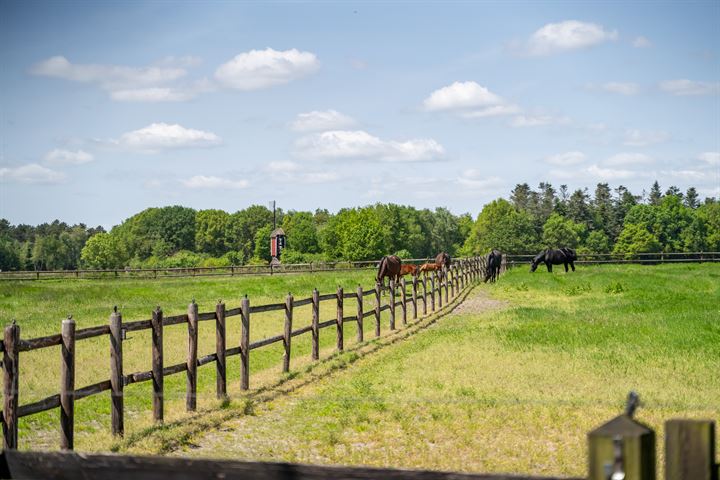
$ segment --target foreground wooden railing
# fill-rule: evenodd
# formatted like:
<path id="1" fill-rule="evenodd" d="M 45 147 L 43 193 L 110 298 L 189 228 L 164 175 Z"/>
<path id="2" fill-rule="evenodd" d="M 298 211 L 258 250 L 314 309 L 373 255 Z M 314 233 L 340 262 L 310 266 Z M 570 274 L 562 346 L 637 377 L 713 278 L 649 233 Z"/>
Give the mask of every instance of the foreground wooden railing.
<path id="1" fill-rule="evenodd" d="M 198 367 L 214 362 L 216 366 L 216 392 L 219 399 L 227 396 L 227 357 L 239 355 L 241 359 L 240 386 L 243 391 L 250 388 L 250 351 L 282 341 L 284 349 L 283 372 L 290 371 L 293 337 L 309 333 L 312 337 L 312 360 L 319 360 L 319 330 L 335 327 L 337 351 L 342 351 L 345 345 L 344 323 L 357 322 L 357 343 L 364 340 L 364 319 L 374 317 L 376 337 L 380 335 L 381 313 L 389 310 L 389 329 L 396 330 L 396 310 L 399 305 L 402 325 L 407 326 L 409 314 L 414 321 L 419 315 L 418 302 L 422 303 L 422 316 L 436 312 L 462 291 L 483 277 L 484 265 L 482 257 L 458 260 L 448 269 L 412 278 L 408 296 L 408 282 L 403 278 L 398 286 L 390 281 L 388 302 L 383 306 L 380 283 L 367 290 L 359 286 L 355 292 L 346 292 L 340 286 L 335 293 L 321 294 L 315 288 L 310 298 L 296 299 L 289 293 L 284 302 L 264 305 L 251 305 L 249 297 L 243 298 L 239 307 L 227 309 L 225 303 L 217 303 L 215 311 L 200 313 L 194 299 L 189 305 L 186 315 L 165 316 L 159 307 L 153 311 L 151 319 L 123 322 L 122 315 L 116 308 L 110 315 L 109 324 L 76 330 L 75 320 L 70 317 L 62 322 L 62 333 L 31 339 L 21 339 L 20 326 L 14 323 L 6 327 L 0 348 L 3 352 L 4 406 L 2 413 L 4 443 L 5 449 L 16 449 L 18 445 L 18 418 L 60 407 L 60 448 L 72 450 L 74 441 L 74 401 L 111 390 L 111 428 L 114 435 L 124 435 L 123 391 L 126 386 L 152 380 L 153 416 L 155 422 L 162 422 L 164 411 L 164 377 L 182 372 L 187 374 L 186 411 L 196 411 Z M 59 393 L 26 405 L 19 404 L 20 353 L 51 347 L 61 345 L 61 389 Z M 75 389 L 75 346 L 77 341 L 102 336 L 110 337 L 110 379 Z M 126 332 L 151 330 L 152 370 L 125 374 L 123 370 L 123 339 Z M 165 366 L 163 355 L 163 334 L 165 327 L 186 323 L 188 330 L 188 354 L 185 362 Z M 251 316 L 257 312 L 285 311 L 283 333 L 250 343 Z M 198 334 L 200 322 L 215 320 L 216 352 L 198 358 Z M 239 347 L 226 348 L 226 324 L 230 317 L 240 317 L 241 339 Z M 293 309 L 305 305 L 312 305 L 312 324 L 293 330 Z M 336 304 L 336 316 L 332 319 L 320 322 L 320 305 L 323 301 Z M 355 299 L 358 307 L 354 313 L 345 307 L 345 299 Z M 372 308 L 365 308 L 367 297 L 373 297 Z M 397 287 L 401 296 L 397 299 Z"/>
<path id="2" fill-rule="evenodd" d="M 68 480 L 103 480 L 108 478 L 132 480 L 154 480 L 162 478 L 180 478 L 188 480 L 219 478 L 230 480 L 262 479 L 267 480 L 317 480 L 340 479 L 427 480 L 580 480 L 579 478 L 526 475 L 461 473 L 423 470 L 315 465 L 267 462 L 255 462 L 164 457 L 76 454 L 72 452 L 40 452 L 5 450 L 0 455 L 0 478 Z M 588 480 L 657 480 L 655 432 L 633 418 L 627 413 L 617 417 L 588 433 Z M 665 422 L 665 480 L 718 480 L 718 467 L 716 463 L 715 426 L 714 421 L 674 419 Z"/>

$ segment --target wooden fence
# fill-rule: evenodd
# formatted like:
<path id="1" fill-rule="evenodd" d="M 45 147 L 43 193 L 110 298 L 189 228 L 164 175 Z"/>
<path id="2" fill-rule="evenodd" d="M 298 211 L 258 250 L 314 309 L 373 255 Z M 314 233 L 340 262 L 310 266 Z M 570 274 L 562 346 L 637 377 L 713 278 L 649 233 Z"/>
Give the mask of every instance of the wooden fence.
<path id="1" fill-rule="evenodd" d="M 252 265 L 212 267 L 161 268 L 92 270 L 88 269 L 35 271 L 0 271 L 0 280 L 33 280 L 82 278 L 87 279 L 145 279 L 187 277 L 260 275 L 270 275 L 294 273 L 310 273 L 328 271 L 340 271 L 377 268 L 379 261 L 338 261 L 336 262 L 318 262 L 297 264 L 265 265 Z M 629 256 L 624 254 L 579 254 L 577 264 L 628 263 L 639 263 L 643 264 L 685 262 L 720 262 L 720 252 L 675 252 L 673 253 L 640 253 Z M 509 267 L 530 263 L 535 254 L 507 254 Z M 404 263 L 420 264 L 433 260 L 423 259 L 403 259 Z"/>
<path id="2" fill-rule="evenodd" d="M 34 479 L 101 480 L 108 478 L 135 480 L 154 480 L 168 478 L 181 478 L 187 480 L 218 478 L 229 480 L 318 480 L 341 479 L 429 480 L 582 480 L 578 478 L 545 477 L 530 475 L 460 473 L 422 470 L 314 465 L 268 462 L 255 462 L 182 458 L 76 454 L 72 452 L 32 452 L 5 450 L 0 455 L 0 478 Z M 656 457 L 655 432 L 626 413 L 611 420 L 588 434 L 588 480 L 656 480 Z M 716 463 L 715 426 L 714 421 L 673 419 L 665 422 L 665 480 L 718 480 L 718 467 Z"/>
<path id="3" fill-rule="evenodd" d="M 395 330 L 398 313 L 403 326 L 407 326 L 409 317 L 414 320 L 440 310 L 462 291 L 482 278 L 485 268 L 481 257 L 458 260 L 447 270 L 431 272 L 408 283 L 404 277 L 398 285 L 390 281 L 388 303 L 382 304 L 380 283 L 366 290 L 359 286 L 355 292 L 345 292 L 340 286 L 335 293 L 320 294 L 316 288 L 308 298 L 296 299 L 289 293 L 284 302 L 264 305 L 253 305 L 247 296 L 242 299 L 239 307 L 227 308 L 224 303 L 217 303 L 215 311 L 200 313 L 194 299 L 185 315 L 164 316 L 160 307 L 153 311 L 151 319 L 123 322 L 121 313 L 116 309 L 110 314 L 109 324 L 76 330 L 74 319 L 63 320 L 61 333 L 33 339 L 21 339 L 19 324 L 6 326 L 0 348 L 3 352 L 4 404 L 2 413 L 4 449 L 16 449 L 18 445 L 18 418 L 60 407 L 60 444 L 62 449 L 73 450 L 74 404 L 77 400 L 111 390 L 111 427 L 113 435 L 124 435 L 123 388 L 131 384 L 152 380 L 153 417 L 156 422 L 163 422 L 164 377 L 182 372 L 187 374 L 186 411 L 196 411 L 198 367 L 212 363 L 216 364 L 216 392 L 219 399 L 227 396 L 227 358 L 238 354 L 241 360 L 240 386 L 243 391 L 250 388 L 250 352 L 255 349 L 282 342 L 284 349 L 282 367 L 284 372 L 289 371 L 292 357 L 292 338 L 304 334 L 312 334 L 312 360 L 319 360 L 319 331 L 333 326 L 336 333 L 336 349 L 342 351 L 346 342 L 343 325 L 348 322 L 357 322 L 357 342 L 364 342 L 364 320 L 373 317 L 376 337 L 380 335 L 381 313 L 389 310 L 389 329 Z M 61 387 L 59 393 L 29 404 L 19 405 L 19 353 L 61 345 Z M 75 384 L 75 346 L 77 341 L 107 335 L 110 345 L 110 379 L 78 388 Z M 151 330 L 152 370 L 127 374 L 123 370 L 123 342 L 126 332 Z M 188 325 L 188 354 L 185 362 L 166 366 L 163 357 L 163 328 L 181 324 Z M 251 316 L 257 312 L 285 311 L 284 332 L 250 343 Z M 215 320 L 216 352 L 198 358 L 198 331 L 200 323 Z M 228 348 L 226 344 L 226 323 L 237 316 L 241 325 L 241 345 Z M 293 308 L 312 304 L 312 324 L 293 330 Z M 320 320 L 320 304 L 327 301 L 335 305 L 335 317 L 325 321 Z M 344 303 L 346 299 L 357 301 L 356 311 Z"/>

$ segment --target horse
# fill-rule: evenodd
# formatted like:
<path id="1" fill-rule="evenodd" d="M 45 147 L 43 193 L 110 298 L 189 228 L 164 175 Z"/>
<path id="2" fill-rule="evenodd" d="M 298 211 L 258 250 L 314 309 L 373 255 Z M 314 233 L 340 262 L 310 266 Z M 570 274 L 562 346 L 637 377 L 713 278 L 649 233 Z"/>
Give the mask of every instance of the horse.
<path id="1" fill-rule="evenodd" d="M 486 265 L 484 281 L 486 284 L 489 280 L 492 284 L 499 278 L 502 260 L 502 255 L 499 250 L 493 249 L 486 257 Z"/>
<path id="2" fill-rule="evenodd" d="M 570 265 L 573 271 L 575 271 L 574 261 L 578 260 L 574 249 L 568 248 L 561 248 L 559 249 L 550 249 L 544 250 L 537 255 L 532 261 L 530 272 L 534 272 L 540 263 L 544 262 L 547 267 L 548 272 L 552 272 L 552 265 L 564 264 L 565 272 L 568 272 L 568 264 Z"/>
<path id="3" fill-rule="evenodd" d="M 419 268 L 419 273 L 424 273 L 422 272 L 441 270 L 443 266 L 440 266 L 436 263 L 423 263 Z"/>
<path id="4" fill-rule="evenodd" d="M 386 277 L 393 281 L 398 282 L 400 278 L 401 260 L 398 256 L 392 255 L 384 256 L 380 261 L 378 267 L 378 272 L 376 277 L 376 281 L 382 284 L 382 287 L 385 288 L 384 279 Z"/>
<path id="5" fill-rule="evenodd" d="M 418 268 L 416 265 L 412 264 L 402 264 L 400 268 L 400 272 L 399 275 L 402 276 L 409 274 L 413 275 L 411 276 L 416 276 L 418 272 Z"/>
<path id="6" fill-rule="evenodd" d="M 451 258 L 449 254 L 443 251 L 444 252 L 441 252 L 436 256 L 435 261 L 436 265 L 441 268 L 444 267 L 449 268 L 451 264 Z"/>

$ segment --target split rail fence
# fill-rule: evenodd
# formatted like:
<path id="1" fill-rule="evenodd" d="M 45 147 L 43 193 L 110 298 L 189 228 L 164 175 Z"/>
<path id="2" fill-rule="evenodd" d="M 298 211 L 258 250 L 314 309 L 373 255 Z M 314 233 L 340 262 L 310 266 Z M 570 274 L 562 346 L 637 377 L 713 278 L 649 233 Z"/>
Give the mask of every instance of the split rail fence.
<path id="1" fill-rule="evenodd" d="M 185 315 L 165 316 L 159 307 L 153 311 L 151 319 L 123 323 L 122 314 L 116 308 L 110 315 L 109 324 L 76 330 L 75 319 L 69 318 L 62 322 L 61 334 L 23 340 L 20 335 L 20 326 L 14 323 L 6 327 L 0 347 L 3 353 L 4 403 L 2 414 L 4 449 L 18 449 L 18 418 L 60 408 L 60 447 L 72 451 L 74 442 L 74 405 L 77 400 L 110 390 L 111 404 L 111 430 L 114 435 L 124 435 L 123 388 L 131 384 L 152 381 L 153 418 L 155 422 L 162 422 L 164 413 L 164 377 L 186 371 L 186 411 L 196 411 L 198 367 L 212 363 L 216 364 L 216 392 L 219 399 L 227 398 L 227 358 L 238 354 L 241 360 L 240 379 L 241 391 L 250 388 L 250 354 L 252 350 L 282 342 L 284 349 L 282 367 L 283 373 L 290 370 L 293 337 L 309 333 L 312 337 L 312 360 L 320 360 L 319 335 L 321 329 L 334 327 L 336 334 L 336 347 L 339 352 L 345 348 L 344 323 L 357 322 L 357 342 L 364 342 L 364 319 L 374 318 L 375 336 L 381 336 L 381 312 L 389 310 L 389 329 L 395 330 L 398 313 L 403 326 L 408 325 L 408 317 L 414 320 L 442 309 L 462 291 L 484 277 L 484 263 L 481 257 L 458 260 L 450 268 L 427 273 L 408 282 L 403 278 L 398 285 L 390 281 L 388 302 L 383 305 L 380 284 L 368 289 L 358 286 L 355 292 L 346 292 L 340 286 L 335 293 L 321 294 L 315 288 L 310 298 L 296 299 L 289 293 L 284 302 L 264 305 L 252 305 L 248 297 L 243 298 L 239 307 L 227 309 L 225 303 L 217 303 L 215 311 L 200 313 L 194 299 Z M 61 345 L 60 393 L 29 404 L 20 405 L 19 379 L 21 371 L 19 365 L 20 353 L 51 347 Z M 110 379 L 79 388 L 75 384 L 76 369 L 75 348 L 77 340 L 108 336 L 110 346 Z M 123 369 L 123 340 L 127 331 L 151 330 L 152 370 L 126 374 Z M 188 354 L 185 362 L 165 366 L 163 355 L 163 328 L 181 324 L 188 325 Z M 254 313 L 284 311 L 285 319 L 283 333 L 250 343 L 251 318 Z M 200 322 L 215 320 L 216 344 L 215 352 L 198 358 L 198 334 Z M 312 324 L 293 330 L 293 308 L 312 304 Z M 228 348 L 226 344 L 226 324 L 236 316 L 242 324 L 240 345 Z M 335 318 L 320 321 L 320 305 L 324 302 L 335 303 Z M 344 303 L 346 299 L 356 300 L 356 310 Z"/>

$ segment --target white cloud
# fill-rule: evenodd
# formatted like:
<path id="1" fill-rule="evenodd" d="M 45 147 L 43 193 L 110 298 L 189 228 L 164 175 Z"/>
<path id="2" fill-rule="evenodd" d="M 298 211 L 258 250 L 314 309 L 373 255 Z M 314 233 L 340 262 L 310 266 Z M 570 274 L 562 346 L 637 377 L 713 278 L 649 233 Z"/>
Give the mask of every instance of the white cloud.
<path id="1" fill-rule="evenodd" d="M 546 55 L 590 47 L 609 41 L 616 40 L 619 32 L 606 30 L 601 25 L 573 20 L 569 20 L 558 23 L 550 23 L 537 30 L 530 38 L 527 44 L 527 52 L 531 55 Z"/>
<path id="2" fill-rule="evenodd" d="M 706 172 L 695 170 L 687 169 L 685 170 L 672 170 L 660 171 L 660 175 L 664 177 L 671 177 L 675 180 L 676 179 L 680 179 L 686 181 L 701 182 L 707 180 L 708 177 Z"/>
<path id="3" fill-rule="evenodd" d="M 645 164 L 649 164 L 653 162 L 653 159 L 649 156 L 644 154 L 638 153 L 620 153 L 607 158 L 603 163 L 604 165 L 611 166 L 641 165 Z"/>
<path id="4" fill-rule="evenodd" d="M 181 183 L 188 188 L 197 189 L 213 188 L 222 189 L 241 189 L 246 188 L 250 183 L 246 180 L 231 180 L 227 178 L 223 178 L 214 176 L 196 175 L 187 180 L 182 180 Z"/>
<path id="5" fill-rule="evenodd" d="M 634 171 L 621 169 L 603 168 L 596 165 L 592 165 L 587 168 L 587 172 L 591 175 L 591 178 L 602 180 L 625 180 L 635 178 L 639 176 L 639 173 Z"/>
<path id="6" fill-rule="evenodd" d="M 571 122 L 570 118 L 566 117 L 557 117 L 549 115 L 519 115 L 510 120 L 510 126 L 517 128 L 552 125 L 567 124 Z"/>
<path id="7" fill-rule="evenodd" d="M 290 161 L 273 161 L 268 164 L 265 169 L 270 175 L 273 180 L 278 181 L 308 183 L 325 183 L 335 181 L 342 177 L 338 172 L 328 171 L 304 171 L 298 163 Z"/>
<path id="8" fill-rule="evenodd" d="M 55 165 L 78 165 L 90 162 L 94 159 L 93 155 L 82 150 L 72 151 L 61 149 L 54 149 L 45 155 L 44 160 L 46 164 Z"/>
<path id="9" fill-rule="evenodd" d="M 614 93 L 624 95 L 634 95 L 638 93 L 640 89 L 636 83 L 626 82 L 609 82 L 600 86 L 601 89 L 605 91 L 610 93 Z"/>
<path id="10" fill-rule="evenodd" d="M 410 162 L 438 160 L 444 156 L 445 151 L 443 147 L 433 139 L 414 139 L 402 142 L 398 141 L 386 141 L 360 130 L 354 131 L 337 130 L 324 132 L 317 134 L 300 138 L 296 143 L 296 151 L 299 156 L 323 159 L 358 159 L 363 158 L 380 161 L 393 162 Z"/>
<path id="11" fill-rule="evenodd" d="M 647 48 L 652 46 L 652 44 L 646 37 L 642 36 L 639 36 L 634 39 L 632 43 L 633 47 L 638 48 Z"/>
<path id="12" fill-rule="evenodd" d="M 710 95 L 714 95 L 720 93 L 720 82 L 714 82 L 694 81 L 686 79 L 680 79 L 676 80 L 671 80 L 660 82 L 660 89 L 668 93 L 679 96 Z"/>
<path id="13" fill-rule="evenodd" d="M 266 170 L 271 173 L 277 173 L 294 172 L 299 170 L 300 166 L 298 163 L 290 161 L 272 161 L 266 166 Z"/>
<path id="14" fill-rule="evenodd" d="M 0 168 L 0 180 L 25 184 L 55 184 L 63 182 L 66 177 L 64 173 L 55 171 L 37 164 L 29 164 L 12 168 L 6 167 Z"/>
<path id="15" fill-rule="evenodd" d="M 298 131 L 312 131 L 335 130 L 346 129 L 354 126 L 358 123 L 354 119 L 331 109 L 326 111 L 314 111 L 298 114 L 296 118 L 291 124 L 291 129 Z"/>
<path id="16" fill-rule="evenodd" d="M 271 48 L 263 50 L 253 50 L 239 54 L 232 59 L 218 67 L 215 73 L 215 78 L 226 87 L 242 90 L 249 90 L 260 89 L 287 83 L 315 72 L 319 67 L 319 62 L 315 54 L 308 52 L 302 52 L 295 49 L 283 51 L 277 51 Z"/>
<path id="17" fill-rule="evenodd" d="M 211 147 L 221 144 L 221 139 L 215 133 L 186 128 L 177 124 L 154 123 L 141 129 L 125 133 L 117 140 L 112 142 L 129 149 L 150 153 L 165 149 Z"/>
<path id="18" fill-rule="evenodd" d="M 698 158 L 712 166 L 720 165 L 720 152 L 704 152 L 699 155 Z"/>
<path id="19" fill-rule="evenodd" d="M 73 64 L 62 56 L 55 56 L 37 63 L 31 68 L 30 72 L 36 75 L 60 78 L 72 81 L 97 84 L 106 89 L 111 90 L 161 84 L 174 81 L 186 75 L 186 70 L 182 68 L 170 67 L 133 67 L 117 65 L 95 64 Z"/>
<path id="20" fill-rule="evenodd" d="M 665 142 L 671 137 L 667 132 L 659 131 L 643 131 L 635 129 L 631 129 L 626 131 L 623 145 L 630 146 L 641 147 Z"/>
<path id="21" fill-rule="evenodd" d="M 137 102 L 175 102 L 186 101 L 194 97 L 192 91 L 166 87 L 152 87 L 150 88 L 138 89 L 118 90 L 111 92 L 111 98 L 116 101 Z"/>
<path id="22" fill-rule="evenodd" d="M 515 105 L 498 105 L 494 106 L 488 107 L 478 110 L 459 113 L 461 117 L 468 118 L 479 118 L 495 116 L 510 115 L 520 113 L 521 109 Z"/>
<path id="23" fill-rule="evenodd" d="M 456 178 L 456 182 L 460 185 L 467 188 L 475 190 L 496 190 L 504 186 L 502 179 L 496 176 L 484 176 L 478 169 L 466 169 Z"/>
<path id="24" fill-rule="evenodd" d="M 568 166 L 575 165 L 585 162 L 586 156 L 583 152 L 577 151 L 570 151 L 563 153 L 549 156 L 544 159 L 545 162 L 552 165 L 561 166 Z"/>
<path id="25" fill-rule="evenodd" d="M 455 82 L 452 84 L 434 91 L 428 98 L 424 100 L 424 108 L 428 111 L 456 110 L 463 109 L 471 109 L 479 107 L 486 107 L 496 105 L 503 103 L 502 98 L 491 92 L 486 88 L 473 81 Z"/>

